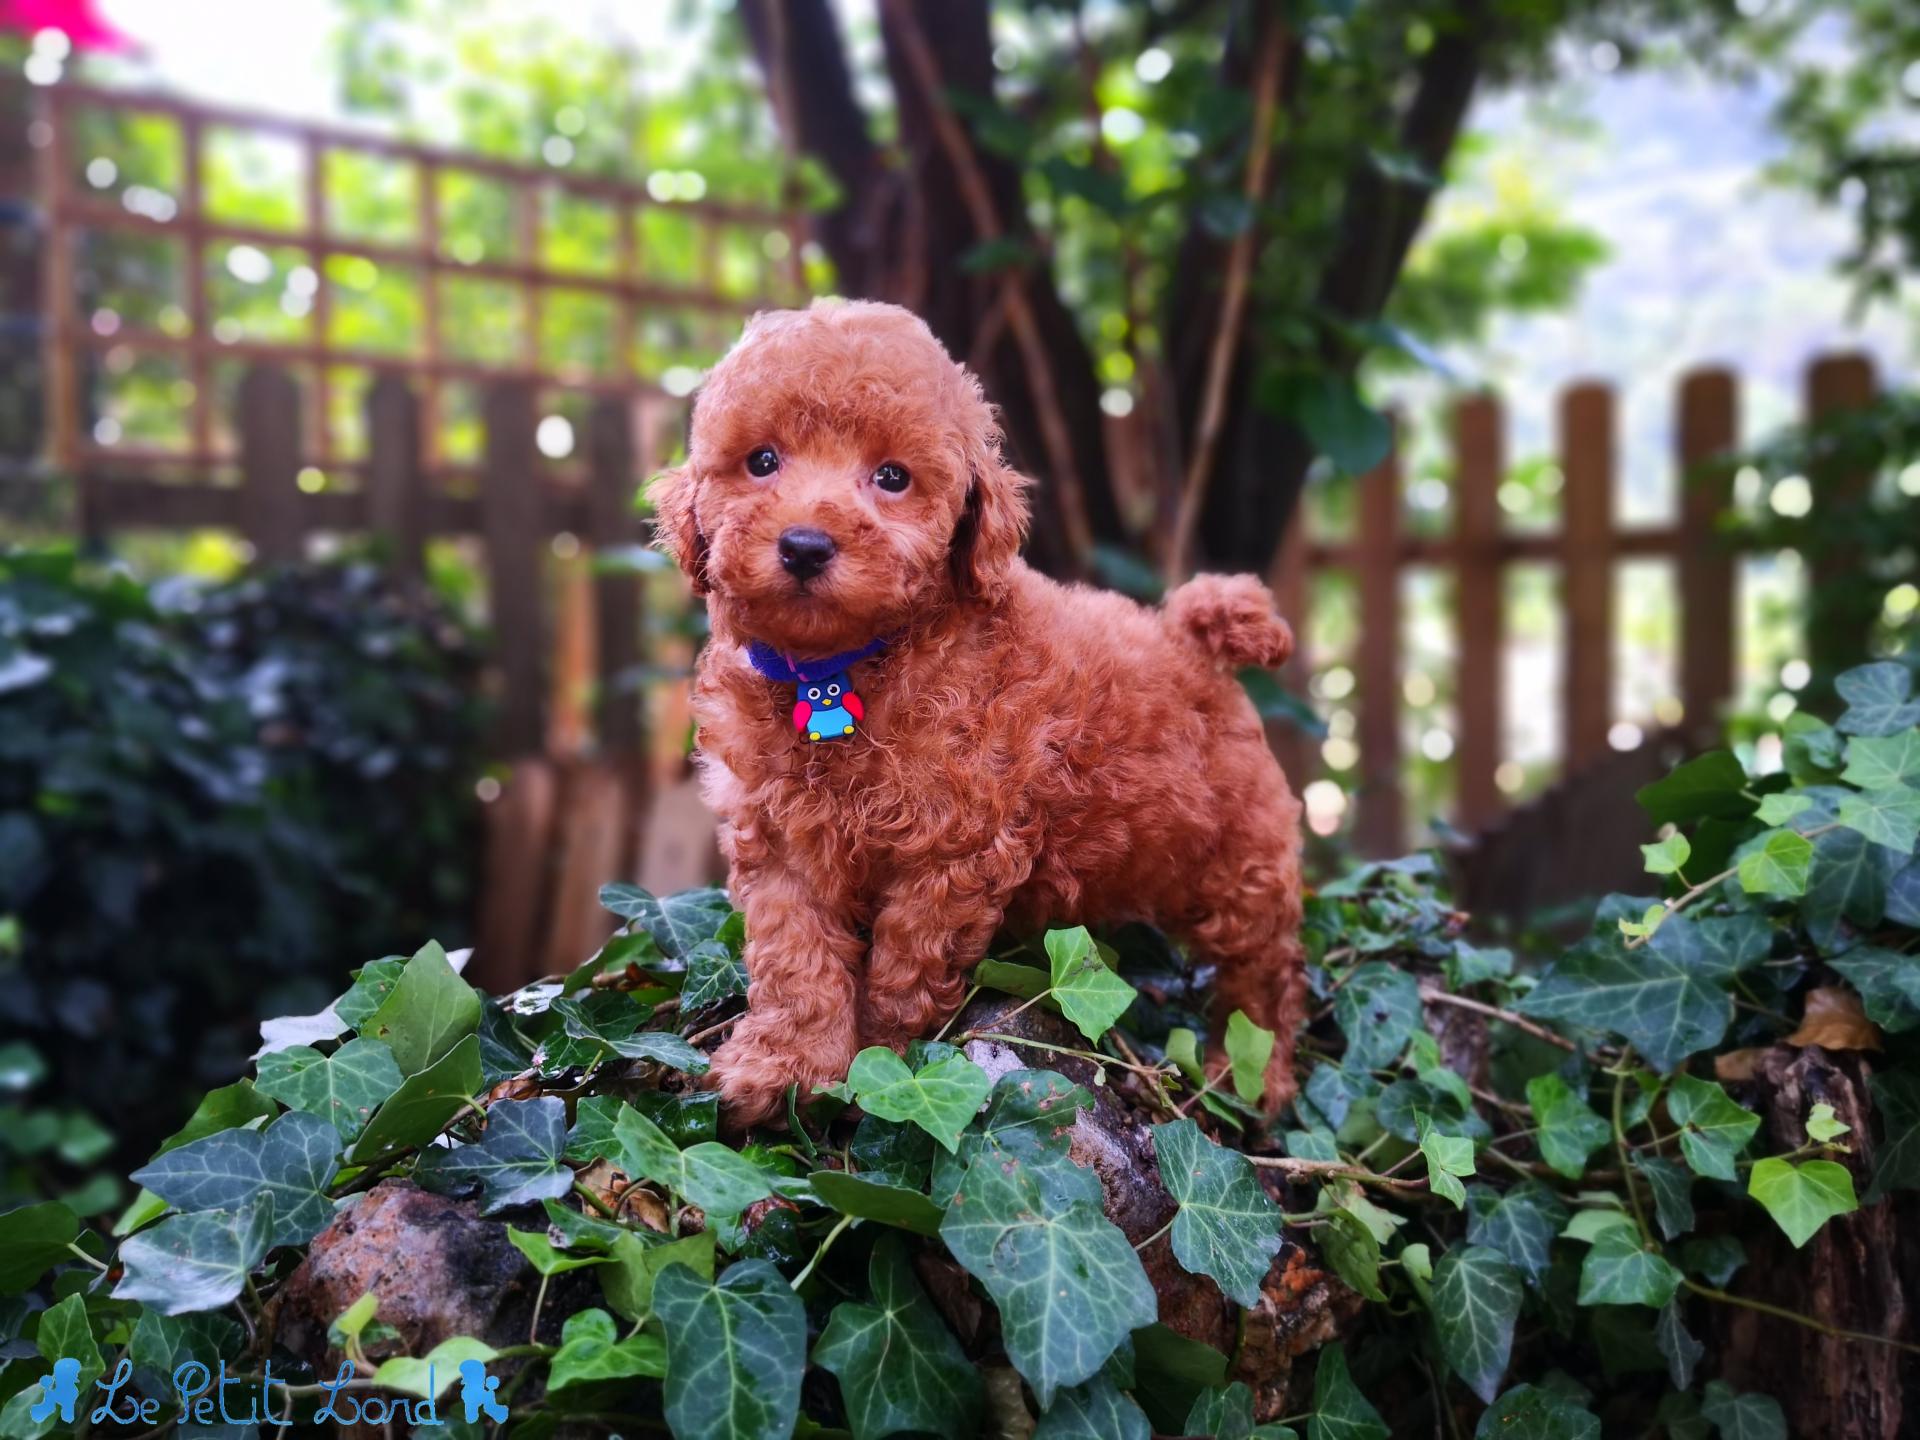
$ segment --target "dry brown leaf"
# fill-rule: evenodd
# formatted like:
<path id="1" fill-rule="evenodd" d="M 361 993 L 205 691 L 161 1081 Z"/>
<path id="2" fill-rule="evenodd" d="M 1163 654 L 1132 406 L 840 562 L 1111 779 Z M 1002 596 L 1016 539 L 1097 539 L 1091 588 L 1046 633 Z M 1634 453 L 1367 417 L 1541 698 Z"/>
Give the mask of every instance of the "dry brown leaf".
<path id="1" fill-rule="evenodd" d="M 487 1093 L 486 1102 L 488 1106 L 503 1100 L 524 1100 L 538 1098 L 543 1092 L 537 1079 L 530 1076 L 516 1076 L 500 1082 Z"/>
<path id="2" fill-rule="evenodd" d="M 1865 1016 L 1860 997 L 1847 985 L 1816 987 L 1807 994 L 1803 1020 L 1799 1028 L 1787 1038 L 1787 1043 L 1801 1047 L 1814 1046 L 1835 1050 L 1879 1050 L 1882 1046 L 1882 1036 L 1878 1027 Z"/>
<path id="3" fill-rule="evenodd" d="M 1765 1052 L 1761 1048 L 1749 1047 L 1723 1053 L 1715 1058 L 1714 1067 L 1716 1078 L 1723 1083 L 1747 1082 L 1754 1078 L 1759 1057 Z"/>
<path id="4" fill-rule="evenodd" d="M 629 1183 L 624 1173 L 603 1158 L 597 1158 L 591 1164 L 576 1172 L 575 1182 L 582 1187 L 608 1212 L 617 1209 L 622 1196 L 629 1190 Z"/>

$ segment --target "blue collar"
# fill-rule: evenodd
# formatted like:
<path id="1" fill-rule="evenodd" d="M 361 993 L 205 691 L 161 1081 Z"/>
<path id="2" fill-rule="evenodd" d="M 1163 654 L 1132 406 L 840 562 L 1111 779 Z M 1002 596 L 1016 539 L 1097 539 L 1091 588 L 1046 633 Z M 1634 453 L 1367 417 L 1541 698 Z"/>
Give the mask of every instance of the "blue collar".
<path id="1" fill-rule="evenodd" d="M 748 642 L 747 655 L 754 669 L 764 677 L 775 682 L 794 683 L 824 680 L 847 669 L 852 665 L 877 655 L 887 647 L 890 637 L 880 637 L 855 650 L 820 659 L 793 659 L 760 640 Z"/>

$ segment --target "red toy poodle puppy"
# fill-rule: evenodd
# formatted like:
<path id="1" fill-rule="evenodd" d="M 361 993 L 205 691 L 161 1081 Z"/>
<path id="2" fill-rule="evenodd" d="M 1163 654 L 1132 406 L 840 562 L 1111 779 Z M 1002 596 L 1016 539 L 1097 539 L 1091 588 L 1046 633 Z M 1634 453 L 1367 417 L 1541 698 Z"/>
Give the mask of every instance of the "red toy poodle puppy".
<path id="1" fill-rule="evenodd" d="M 712 633 L 694 688 L 700 768 L 746 925 L 749 1010 L 714 1058 L 714 1077 L 733 1116 L 748 1123 L 779 1115 L 787 1087 L 838 1082 L 863 1044 L 904 1045 L 950 1017 L 998 927 L 1144 919 L 1174 933 L 1217 969 L 1216 1041 L 1235 1008 L 1277 1034 L 1265 1095 L 1270 1108 L 1291 1099 L 1293 1034 L 1303 1009 L 1299 811 L 1234 670 L 1284 663 L 1293 642 L 1266 589 L 1252 577 L 1201 576 L 1151 610 L 1115 593 L 1055 583 L 1018 557 L 1027 521 L 1026 480 L 1003 462 L 994 414 L 977 382 L 908 310 L 877 303 L 834 303 L 756 317 L 696 398 L 688 461 L 655 481 L 659 534 L 709 605 Z"/>

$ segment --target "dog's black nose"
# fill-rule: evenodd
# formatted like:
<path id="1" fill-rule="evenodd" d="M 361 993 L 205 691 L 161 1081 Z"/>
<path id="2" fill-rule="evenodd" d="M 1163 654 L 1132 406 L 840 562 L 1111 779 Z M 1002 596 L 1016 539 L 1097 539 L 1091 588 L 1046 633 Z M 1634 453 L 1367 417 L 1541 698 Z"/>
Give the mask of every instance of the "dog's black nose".
<path id="1" fill-rule="evenodd" d="M 780 534 L 777 547 L 783 567 L 798 580 L 805 581 L 821 573 L 837 552 L 835 542 L 821 530 L 807 527 L 790 527 Z"/>

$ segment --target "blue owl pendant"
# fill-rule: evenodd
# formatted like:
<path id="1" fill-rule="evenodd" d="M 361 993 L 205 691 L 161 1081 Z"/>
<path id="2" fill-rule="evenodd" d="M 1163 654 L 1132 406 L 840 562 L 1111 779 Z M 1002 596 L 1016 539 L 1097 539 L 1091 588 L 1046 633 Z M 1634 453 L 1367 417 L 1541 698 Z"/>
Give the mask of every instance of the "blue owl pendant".
<path id="1" fill-rule="evenodd" d="M 845 739 L 855 734 L 857 723 L 864 721 L 864 710 L 858 696 L 853 692 L 847 672 L 842 670 L 817 680 L 796 680 L 796 701 L 792 714 L 795 729 L 811 743 Z"/>

